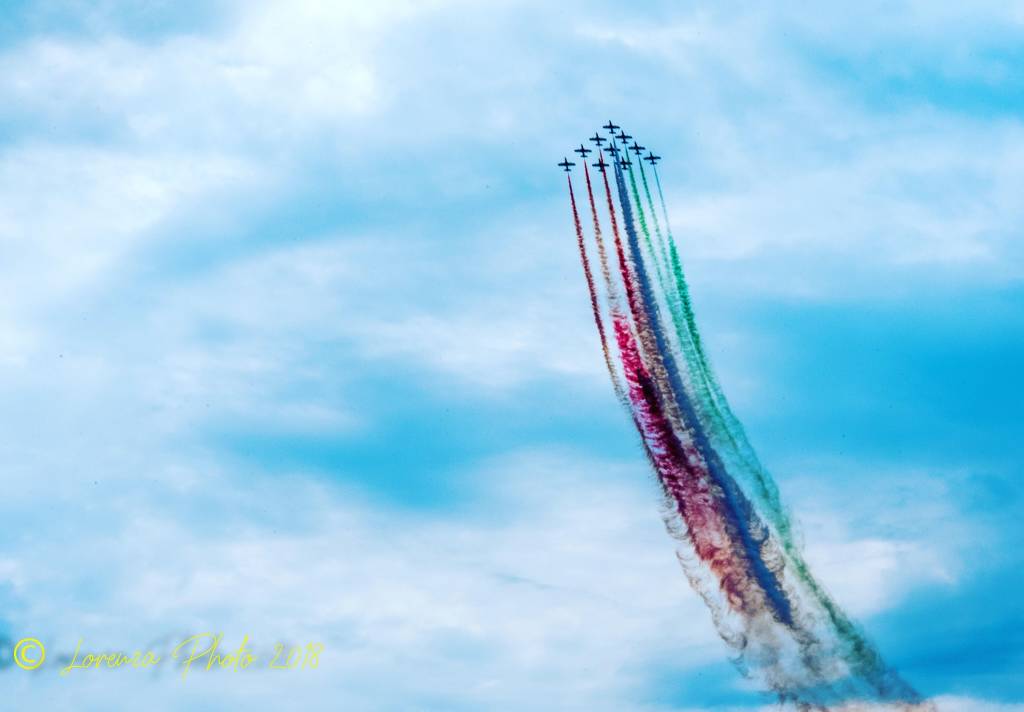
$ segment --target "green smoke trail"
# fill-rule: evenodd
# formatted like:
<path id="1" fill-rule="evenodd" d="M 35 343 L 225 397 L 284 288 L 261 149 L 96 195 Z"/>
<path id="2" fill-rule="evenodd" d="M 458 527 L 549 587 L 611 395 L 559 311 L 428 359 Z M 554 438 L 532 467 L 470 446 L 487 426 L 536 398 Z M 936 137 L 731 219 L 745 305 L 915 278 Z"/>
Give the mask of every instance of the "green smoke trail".
<path id="1" fill-rule="evenodd" d="M 663 290 L 669 310 L 670 318 L 687 367 L 689 384 L 693 390 L 693 400 L 701 417 L 702 424 L 716 442 L 716 447 L 742 474 L 768 512 L 772 514 L 769 521 L 780 533 L 789 534 L 789 527 L 771 479 L 764 473 L 736 418 L 732 414 L 724 395 L 715 378 L 701 343 L 680 262 L 673 240 L 665 238 L 662 234 L 645 172 L 641 162 L 640 171 L 650 216 L 655 228 L 661 260 L 666 266 L 666 281 L 672 282 L 673 288 Z M 638 219 L 653 259 L 656 259 L 650 240 L 643 202 L 640 197 L 634 173 L 630 171 L 629 176 Z"/>
<path id="2" fill-rule="evenodd" d="M 636 214 L 644 241 L 644 246 L 651 257 L 651 260 L 654 264 L 659 287 L 662 294 L 667 294 L 671 291 L 667 289 L 667 285 L 670 278 L 666 268 L 667 261 L 660 261 L 654 250 L 647 225 L 646 218 L 642 209 L 636 210 Z M 623 171 L 624 175 L 628 173 L 632 186 L 633 195 L 637 196 L 637 188 L 632 171 Z"/>
<path id="3" fill-rule="evenodd" d="M 676 271 L 673 289 L 666 288 L 664 281 L 661 285 L 669 310 L 670 318 L 687 367 L 689 382 L 694 391 L 693 399 L 706 429 L 720 437 L 730 437 L 709 387 L 692 329 L 688 328 L 686 317 L 686 304 L 678 287 L 679 279 Z M 645 243 L 655 262 L 659 261 L 652 246 L 644 208 L 641 201 L 634 173 L 629 170 L 629 178 L 638 221 L 645 239 Z M 653 206 L 649 202 L 652 221 L 658 238 L 657 242 L 662 264 L 666 266 L 666 282 L 670 282 L 673 276 L 668 274 L 669 258 Z M 641 174 L 648 197 L 650 196 L 641 164 Z"/>
<path id="4" fill-rule="evenodd" d="M 678 314 L 680 342 L 689 343 L 692 356 L 686 360 L 693 371 L 692 382 L 700 384 L 698 395 L 707 402 L 706 411 L 709 417 L 708 430 L 717 435 L 719 442 L 750 486 L 755 496 L 762 504 L 770 522 L 783 539 L 792 539 L 792 527 L 788 516 L 781 502 L 777 486 L 761 464 L 748 439 L 741 423 L 733 413 L 711 366 L 697 327 L 689 291 L 670 224 L 657 170 L 653 168 L 665 224 L 664 242 L 667 243 L 668 260 L 675 288 L 671 302 L 675 303 Z M 656 222 L 656 212 L 645 172 L 641 163 L 641 177 L 650 211 Z"/>
<path id="5" fill-rule="evenodd" d="M 894 671 L 885 664 L 878 652 L 855 623 L 845 614 L 813 576 L 795 541 L 791 519 L 781 503 L 777 485 L 757 457 L 740 422 L 733 413 L 712 369 L 698 331 L 687 284 L 670 224 L 659 176 L 655 166 L 654 174 L 665 225 L 664 241 L 667 245 L 668 263 L 675 288 L 673 297 L 669 289 L 668 301 L 687 365 L 692 371 L 690 380 L 702 401 L 707 403 L 704 414 L 708 431 L 722 450 L 731 454 L 729 458 L 752 487 L 761 512 L 778 534 L 787 565 L 800 582 L 821 606 L 844 648 L 843 657 L 856 674 L 869 681 L 879 690 L 910 701 L 919 702 L 918 694 Z M 641 175 L 650 212 L 656 223 L 657 217 L 646 176 L 641 165 Z M 631 172 L 634 199 L 639 206 L 641 200 Z M 640 223 L 646 234 L 646 221 L 641 218 Z"/>

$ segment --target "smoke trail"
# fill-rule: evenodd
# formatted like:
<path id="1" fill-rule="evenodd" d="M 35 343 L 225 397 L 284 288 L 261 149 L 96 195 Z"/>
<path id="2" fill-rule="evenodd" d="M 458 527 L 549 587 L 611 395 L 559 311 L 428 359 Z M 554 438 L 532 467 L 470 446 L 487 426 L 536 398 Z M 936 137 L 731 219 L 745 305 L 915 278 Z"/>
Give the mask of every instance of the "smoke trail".
<path id="1" fill-rule="evenodd" d="M 694 355 L 694 367 L 706 385 L 714 405 L 713 411 L 720 417 L 721 426 L 728 435 L 732 451 L 742 460 L 759 496 L 768 506 L 774 515 L 773 524 L 779 529 L 788 533 L 790 529 L 789 521 L 781 505 L 777 488 L 769 475 L 765 472 L 747 438 L 742 425 L 733 413 L 712 369 L 697 328 L 691 300 L 668 215 L 665 199 L 656 165 L 652 166 L 665 224 L 665 239 L 668 245 L 669 260 L 676 287 L 676 293 L 688 337 L 692 344 Z"/>
<path id="2" fill-rule="evenodd" d="M 584 166 L 588 197 L 593 221 L 595 241 L 598 253 L 601 270 L 608 296 L 610 310 L 613 315 L 619 315 L 623 313 L 617 285 L 613 281 L 610 265 L 598 214 L 588 167 Z M 611 216 L 613 230 L 617 233 L 614 212 Z M 599 151 L 599 158 L 603 165 L 603 153 Z"/>
<path id="3" fill-rule="evenodd" d="M 606 334 L 592 272 L 586 250 L 583 230 L 579 216 L 572 186 L 571 175 L 567 174 L 567 181 L 577 238 L 578 247 L 584 272 L 595 322 L 599 335 L 604 360 L 617 397 L 621 402 L 626 403 L 624 391 L 612 362 Z M 587 179 L 589 192 L 589 175 Z M 595 213 L 595 227 L 597 226 Z"/>
<path id="4" fill-rule="evenodd" d="M 888 666 L 856 626 L 817 583 L 803 559 L 774 481 L 759 461 L 712 370 L 697 327 L 658 172 L 653 166 L 663 223 L 659 219 L 643 164 L 639 169 L 646 205 L 630 163 L 614 161 L 614 196 L 602 151 L 598 151 L 614 250 L 607 250 L 588 169 L 584 164 L 594 235 L 621 372 L 615 368 L 570 179 L 569 193 L 581 258 L 606 363 L 617 395 L 627 406 L 665 497 L 664 518 L 671 534 L 680 541 L 679 558 L 691 583 L 708 604 L 723 639 L 740 651 L 740 669 L 759 678 L 781 700 L 805 709 L 857 705 L 859 700 L 888 701 L 904 708 L 925 708 L 918 694 Z"/>
<path id="5" fill-rule="evenodd" d="M 713 392 L 706 361 L 698 351 L 699 336 L 692 327 L 692 312 L 689 308 L 689 296 L 680 270 L 673 268 L 670 280 L 672 287 L 667 290 L 666 296 L 674 328 L 690 375 L 695 398 L 700 406 L 699 410 L 707 420 L 705 426 L 713 436 L 724 437 L 736 452 L 742 452 L 720 409 L 719 400 Z M 641 159 L 638 163 L 651 221 L 654 225 L 660 260 L 667 265 L 672 264 L 667 252 L 666 243 L 667 238 L 662 233 L 643 165 Z M 634 176 L 631 172 L 631 182 L 638 211 L 643 211 Z"/>
<path id="6" fill-rule="evenodd" d="M 632 254 L 636 256 L 633 263 L 646 319 L 654 345 L 649 357 L 664 375 L 660 391 L 667 396 L 671 394 L 673 403 L 681 413 L 684 426 L 694 441 L 697 450 L 707 463 L 713 480 L 723 493 L 730 526 L 737 533 L 740 544 L 749 557 L 752 571 L 773 609 L 774 615 L 786 625 L 792 625 L 793 621 L 789 602 L 778 578 L 778 574 L 760 554 L 760 549 L 765 543 L 766 532 L 756 519 L 745 498 L 728 476 L 724 474 L 717 454 L 710 446 L 683 386 L 674 354 L 668 346 L 649 278 L 642 257 L 636 232 L 633 225 L 633 215 L 624 183 L 622 167 L 616 163 L 616 180 L 623 216 L 622 220 Z"/>
<path id="7" fill-rule="evenodd" d="M 731 537 L 723 529 L 723 518 L 718 511 L 720 504 L 714 496 L 700 457 L 692 447 L 680 442 L 664 414 L 655 386 L 636 344 L 633 327 L 618 304 L 617 290 L 611 282 L 611 273 L 603 243 L 588 171 L 588 188 L 594 220 L 596 239 L 612 305 L 613 325 L 623 364 L 633 418 L 666 497 L 672 503 L 670 519 L 679 516 L 679 537 L 689 543 L 717 577 L 732 607 L 752 615 L 762 604 L 756 590 L 743 584 L 748 566 L 730 545 Z M 609 184 L 605 174 L 604 181 L 616 250 L 625 283 L 627 296 L 636 313 L 640 313 L 633 282 L 629 275 L 629 262 L 624 253 Z M 581 251 L 585 274 L 589 273 L 585 251 Z"/>
<path id="8" fill-rule="evenodd" d="M 690 388 L 690 396 L 705 428 L 715 434 L 719 433 L 725 428 L 700 366 L 700 362 L 694 347 L 692 336 L 687 329 L 680 296 L 671 276 L 666 273 L 664 280 L 660 278 L 660 266 L 670 264 L 655 212 L 651 206 L 650 214 L 657 236 L 657 254 L 652 246 L 652 242 L 643 206 L 639 195 L 634 173 L 630 170 L 629 175 L 634 205 L 645 242 L 652 259 L 659 267 L 659 285 L 666 301 L 676 340 L 681 350 L 686 367 L 686 383 Z M 640 170 L 644 171 L 640 162 Z"/>
<path id="9" fill-rule="evenodd" d="M 891 669 L 886 666 L 879 653 L 812 575 L 797 545 L 790 519 L 781 502 L 777 485 L 761 464 L 748 440 L 741 424 L 732 412 L 724 393 L 716 379 L 701 341 L 677 249 L 668 219 L 667 207 L 657 170 L 654 166 L 655 180 L 665 221 L 670 260 L 688 331 L 692 337 L 700 370 L 713 395 L 716 411 L 724 420 L 728 443 L 722 444 L 735 455 L 738 473 L 752 484 L 755 495 L 763 502 L 763 512 L 777 532 L 789 565 L 823 610 L 843 647 L 838 652 L 859 676 L 870 682 L 886 698 L 917 699 L 917 693 Z"/>

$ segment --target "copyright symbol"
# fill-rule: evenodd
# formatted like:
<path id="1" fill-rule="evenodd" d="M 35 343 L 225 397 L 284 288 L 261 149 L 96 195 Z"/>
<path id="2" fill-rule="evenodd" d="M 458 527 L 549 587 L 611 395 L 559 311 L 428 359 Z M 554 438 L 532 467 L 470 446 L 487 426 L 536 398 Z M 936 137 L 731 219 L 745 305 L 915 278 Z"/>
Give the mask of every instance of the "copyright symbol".
<path id="1" fill-rule="evenodd" d="M 13 650 L 14 663 L 24 670 L 34 670 L 40 667 L 43 663 L 45 659 L 45 648 L 39 640 L 32 638 L 25 638 L 18 641 Z M 34 649 L 38 649 L 38 654 L 33 653 Z"/>

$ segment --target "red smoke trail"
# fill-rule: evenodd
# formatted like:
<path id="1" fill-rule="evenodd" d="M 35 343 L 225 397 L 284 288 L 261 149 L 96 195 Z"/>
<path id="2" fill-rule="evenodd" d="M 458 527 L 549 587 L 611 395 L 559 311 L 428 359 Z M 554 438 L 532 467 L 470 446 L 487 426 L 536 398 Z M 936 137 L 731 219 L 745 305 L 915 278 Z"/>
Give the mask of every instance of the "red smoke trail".
<path id="1" fill-rule="evenodd" d="M 571 175 L 567 173 L 567 177 L 569 192 L 580 255 L 589 293 L 594 319 L 598 330 L 604 359 L 616 393 L 620 400 L 624 400 L 624 391 L 611 360 L 606 334 L 590 265 L 585 246 L 583 231 L 578 212 L 571 180 Z"/>
<path id="2" fill-rule="evenodd" d="M 595 241 L 597 248 L 601 270 L 608 296 L 609 308 L 613 320 L 622 315 L 617 287 L 612 279 L 605 245 L 593 193 L 591 180 L 588 167 L 584 161 L 584 168 L 587 190 L 594 229 Z M 610 369 L 614 392 L 624 407 L 628 408 L 629 402 L 616 370 Z"/>
<path id="3" fill-rule="evenodd" d="M 606 198 L 612 229 L 614 242 L 628 303 L 636 325 L 637 332 L 646 352 L 651 353 L 652 344 L 649 343 L 649 337 L 645 338 L 646 317 L 641 304 L 638 302 L 630 269 L 624 250 L 618 227 L 615 208 L 606 171 L 602 171 L 604 185 L 606 190 Z M 601 158 L 603 162 L 603 153 L 600 153 Z"/>
<path id="4" fill-rule="evenodd" d="M 731 607 L 751 615 L 765 604 L 755 594 L 747 564 L 734 549 L 734 532 L 729 530 L 720 491 L 712 488 L 707 464 L 694 446 L 691 438 L 679 439 L 658 394 L 669 392 L 663 365 L 650 331 L 646 313 L 636 292 L 635 283 L 620 234 L 609 182 L 606 171 L 603 176 L 616 251 L 624 285 L 638 337 L 651 361 L 651 370 L 647 367 L 634 339 L 628 320 L 623 316 L 615 318 L 613 323 L 637 422 L 661 482 L 687 527 L 695 552 L 715 573 Z M 676 416 L 681 432 L 688 432 Z"/>
<path id="5" fill-rule="evenodd" d="M 601 232 L 601 222 L 597 217 L 597 204 L 594 200 L 594 189 L 590 182 L 590 172 L 584 164 L 583 169 L 584 174 L 587 178 L 587 195 L 590 199 L 590 213 L 594 219 L 594 240 L 597 244 L 597 254 L 601 261 L 601 273 L 604 277 L 605 285 L 608 289 L 608 300 L 611 304 L 611 312 L 621 312 L 622 307 L 619 303 L 619 291 L 612 280 L 612 273 L 608 266 L 608 253 L 604 245 L 604 237 Z M 612 215 L 612 222 L 616 217 Z"/>
<path id="6" fill-rule="evenodd" d="M 662 485 L 686 526 L 689 538 L 698 557 L 705 562 L 718 579 L 730 607 L 749 616 L 764 608 L 764 603 L 758 589 L 750 585 L 747 567 L 731 545 L 732 537 L 724 525 L 720 502 L 708 479 L 703 461 L 693 447 L 681 443 L 675 434 L 658 401 L 657 388 L 640 355 L 625 316 L 619 316 L 613 323 L 624 367 L 635 419 Z"/>
<path id="7" fill-rule="evenodd" d="M 587 189 L 595 233 L 595 241 L 597 246 L 603 277 L 605 281 L 612 314 L 621 313 L 618 291 L 612 279 L 609 262 L 598 215 L 588 168 L 584 165 Z M 613 214 L 612 220 L 616 219 Z"/>

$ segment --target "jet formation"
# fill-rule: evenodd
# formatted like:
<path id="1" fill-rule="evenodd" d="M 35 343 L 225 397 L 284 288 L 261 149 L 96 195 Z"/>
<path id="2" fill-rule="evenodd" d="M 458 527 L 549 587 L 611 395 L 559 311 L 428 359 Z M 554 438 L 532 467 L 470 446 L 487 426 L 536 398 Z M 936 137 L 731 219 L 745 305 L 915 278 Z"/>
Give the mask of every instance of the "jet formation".
<path id="1" fill-rule="evenodd" d="M 662 158 L 640 144 L 620 126 L 610 120 L 602 128 L 610 134 L 611 138 L 606 138 L 597 132 L 587 140 L 594 144 L 598 153 L 598 161 L 590 164 L 602 172 L 611 166 L 617 164 L 624 170 L 631 170 L 632 163 L 627 152 L 632 151 L 638 160 L 646 161 L 653 167 Z M 582 144 L 572 152 L 579 154 L 581 160 L 586 161 L 588 154 L 595 151 Z M 563 161 L 556 164 L 567 173 L 571 172 L 576 163 L 569 161 L 567 157 L 563 157 Z M 604 152 L 608 153 L 611 158 L 611 163 L 605 161 Z M 643 151 L 648 151 L 647 156 L 642 156 Z M 610 144 L 606 147 L 602 145 L 606 143 Z M 632 139 L 632 145 L 628 144 Z"/>

